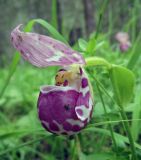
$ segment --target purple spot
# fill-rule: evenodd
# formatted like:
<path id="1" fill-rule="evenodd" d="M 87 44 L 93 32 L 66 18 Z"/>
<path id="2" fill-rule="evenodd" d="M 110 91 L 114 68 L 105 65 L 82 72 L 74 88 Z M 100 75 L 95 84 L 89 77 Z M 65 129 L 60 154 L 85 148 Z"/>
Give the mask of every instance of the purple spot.
<path id="1" fill-rule="evenodd" d="M 59 50 L 64 53 L 66 51 L 63 50 Z"/>
<path id="2" fill-rule="evenodd" d="M 81 109 L 77 109 L 76 112 L 81 116 L 83 116 L 83 111 Z"/>
<path id="3" fill-rule="evenodd" d="M 25 53 L 21 50 L 20 49 L 21 54 L 23 54 Z"/>
<path id="4" fill-rule="evenodd" d="M 56 46 L 54 45 L 51 46 L 55 49 L 56 49 Z"/>
<path id="5" fill-rule="evenodd" d="M 63 84 L 63 86 L 68 86 L 68 81 L 66 79 Z"/>
<path id="6" fill-rule="evenodd" d="M 84 74 L 83 73 L 82 68 L 79 68 L 80 72 L 80 75 Z"/>
<path id="7" fill-rule="evenodd" d="M 64 106 L 65 110 L 68 111 L 71 109 L 70 105 L 68 104 Z"/>
<path id="8" fill-rule="evenodd" d="M 85 78 L 83 78 L 81 82 L 82 84 L 82 88 L 84 88 L 88 86 L 88 80 Z"/>
<path id="9" fill-rule="evenodd" d="M 52 41 L 48 41 L 49 44 L 52 44 Z"/>
<path id="10" fill-rule="evenodd" d="M 18 37 L 18 41 L 22 42 L 22 38 L 19 34 Z"/>
<path id="11" fill-rule="evenodd" d="M 63 125 L 64 130 L 69 131 L 73 130 L 72 129 L 72 125 L 67 122 L 66 121 Z"/>
<path id="12" fill-rule="evenodd" d="M 54 123 L 53 122 L 49 124 L 50 130 L 56 131 L 60 131 L 59 130 L 58 126 Z"/>
<path id="13" fill-rule="evenodd" d="M 18 44 L 15 43 L 16 48 L 18 48 Z"/>
<path id="14" fill-rule="evenodd" d="M 74 125 L 72 129 L 72 131 L 77 132 L 81 130 L 80 126 L 76 125 Z"/>

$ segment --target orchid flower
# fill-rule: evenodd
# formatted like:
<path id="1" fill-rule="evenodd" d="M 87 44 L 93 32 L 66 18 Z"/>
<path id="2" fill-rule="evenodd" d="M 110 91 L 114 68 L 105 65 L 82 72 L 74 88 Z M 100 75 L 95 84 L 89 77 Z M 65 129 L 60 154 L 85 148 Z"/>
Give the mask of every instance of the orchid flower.
<path id="1" fill-rule="evenodd" d="M 75 51 L 68 46 L 61 42 L 52 38 L 47 36 L 34 33 L 29 33 L 21 32 L 19 29 L 21 25 L 19 25 L 12 31 L 11 36 L 11 40 L 14 47 L 21 53 L 22 57 L 33 65 L 39 67 L 56 66 L 60 66 L 62 67 L 57 73 L 55 77 L 55 85 L 44 85 L 40 87 L 40 92 L 37 105 L 38 107 L 38 115 L 42 125 L 47 131 L 57 134 L 70 135 L 76 134 L 82 130 L 87 124 L 90 120 L 92 114 L 93 106 L 93 99 L 90 84 L 86 73 L 83 67 L 85 65 L 85 61 L 79 52 Z"/>
<path id="2" fill-rule="evenodd" d="M 127 51 L 129 48 L 130 46 L 131 48 L 131 42 L 130 42 L 128 33 L 124 32 L 118 32 L 115 36 L 115 38 L 119 43 L 120 50 L 123 52 Z"/>

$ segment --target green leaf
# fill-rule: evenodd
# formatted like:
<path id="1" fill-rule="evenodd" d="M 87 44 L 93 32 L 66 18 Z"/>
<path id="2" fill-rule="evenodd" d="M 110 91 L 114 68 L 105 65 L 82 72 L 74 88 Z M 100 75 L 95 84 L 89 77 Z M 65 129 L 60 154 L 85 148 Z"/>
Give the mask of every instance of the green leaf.
<path id="1" fill-rule="evenodd" d="M 86 51 L 87 52 L 91 54 L 92 54 L 94 50 L 96 45 L 96 40 L 94 35 L 89 41 L 87 46 Z"/>
<path id="2" fill-rule="evenodd" d="M 52 0 L 52 10 L 51 15 L 52 13 L 51 17 L 52 15 L 51 19 L 51 23 L 53 27 L 54 26 L 57 30 L 58 27 L 57 16 L 57 0 Z"/>
<path id="3" fill-rule="evenodd" d="M 81 152 L 80 156 L 79 154 L 79 159 L 82 160 L 128 160 L 124 157 L 119 156 L 121 157 L 118 156 L 118 157 L 114 154 L 116 153 L 110 152 L 103 152 L 95 153 L 87 155 L 85 155 L 85 154 Z"/>
<path id="4" fill-rule="evenodd" d="M 109 70 L 110 74 L 110 78 L 112 83 L 115 95 L 116 100 L 119 106 L 124 106 L 128 104 L 131 100 L 133 98 L 133 94 L 135 79 L 133 72 L 126 68 L 121 66 L 116 65 L 112 65 L 111 69 Z"/>
<path id="5" fill-rule="evenodd" d="M 105 43 L 105 41 L 102 41 L 98 43 L 97 44 L 95 47 L 94 51 L 95 51 L 101 48 Z"/>
<path id="6" fill-rule="evenodd" d="M 109 130 L 108 129 L 98 128 L 94 126 L 96 125 L 93 124 L 88 125 L 84 130 L 83 128 L 83 132 L 94 132 L 106 135 L 107 136 L 111 136 L 111 134 Z M 118 133 L 114 132 L 114 136 L 115 136 L 117 143 L 120 139 L 120 141 L 130 144 L 129 141 L 128 137 L 122 135 Z M 141 149 L 141 145 L 135 142 L 134 143 L 135 147 L 139 149 L 140 151 Z M 118 142 L 117 144 L 119 144 Z"/>
<path id="7" fill-rule="evenodd" d="M 138 36 L 137 40 L 136 41 L 133 46 L 131 53 L 131 56 L 127 65 L 128 68 L 132 70 L 134 69 L 135 65 L 136 65 L 138 60 L 139 60 L 141 53 L 140 48 L 141 36 L 141 32 Z"/>
<path id="8" fill-rule="evenodd" d="M 0 152 L 0 156 L 3 155 L 7 154 L 12 151 L 17 150 L 28 145 L 29 145 L 40 142 L 42 139 L 46 138 L 51 136 L 52 135 L 48 135 L 46 136 L 42 136 L 42 137 L 38 139 L 34 139 L 26 142 L 18 145 L 14 147 L 11 147 L 7 149 Z"/>
<path id="9" fill-rule="evenodd" d="M 136 104 L 135 102 L 133 108 L 132 113 L 132 119 L 140 119 L 141 107 L 141 95 L 139 95 L 141 94 L 137 95 L 135 100 Z M 131 130 L 133 137 L 135 141 L 137 140 L 140 133 L 140 127 L 139 129 L 140 123 L 140 121 L 132 121 Z M 139 86 L 138 90 L 136 90 L 137 93 L 140 92 L 140 88 L 141 89 Z"/>
<path id="10" fill-rule="evenodd" d="M 82 152 L 80 152 L 79 155 L 79 160 L 87 160 L 87 156 Z"/>
<path id="11" fill-rule="evenodd" d="M 97 153 L 91 154 L 87 156 L 87 160 L 95 160 L 93 159 L 98 160 L 127 160 L 124 156 L 123 158 L 118 156 L 118 158 L 115 154 L 111 152 L 109 153 Z"/>
<path id="12" fill-rule="evenodd" d="M 79 159 L 82 160 L 126 160 L 128 159 L 124 156 L 125 157 L 121 156 L 117 156 L 115 153 L 111 152 L 100 152 L 87 155 L 81 152 L 80 156 L 79 154 Z"/>
<path id="13" fill-rule="evenodd" d="M 54 27 L 44 20 L 42 19 L 34 19 L 30 21 L 29 22 L 25 28 L 25 32 L 26 31 L 32 28 L 34 24 L 38 23 L 48 30 L 48 31 L 54 38 L 59 40 L 67 44 L 69 43 L 65 40 L 65 39 Z"/>
<path id="14" fill-rule="evenodd" d="M 86 48 L 88 43 L 83 39 L 79 39 L 78 42 L 78 44 L 80 48 L 82 51 L 86 51 Z"/>

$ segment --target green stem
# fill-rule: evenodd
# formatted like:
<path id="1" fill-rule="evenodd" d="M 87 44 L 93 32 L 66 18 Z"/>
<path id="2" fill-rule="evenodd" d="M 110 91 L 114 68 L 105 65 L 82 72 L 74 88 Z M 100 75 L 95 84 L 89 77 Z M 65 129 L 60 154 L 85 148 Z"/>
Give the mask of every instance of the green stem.
<path id="1" fill-rule="evenodd" d="M 7 87 L 10 82 L 11 78 L 16 70 L 18 64 L 20 60 L 20 55 L 17 51 L 14 56 L 11 64 L 9 68 L 9 72 L 7 77 L 2 88 L 0 92 L 0 97 L 1 99 Z"/>
<path id="2" fill-rule="evenodd" d="M 113 98 L 107 91 L 100 81 L 93 76 L 93 77 L 96 82 L 100 87 L 103 91 L 104 94 L 105 92 L 105 96 L 106 95 L 111 99 L 113 103 L 117 103 L 116 102 Z"/>
<path id="3" fill-rule="evenodd" d="M 95 148 L 95 152 L 99 152 L 100 149 L 101 151 L 101 149 L 103 145 L 103 143 L 104 145 L 106 140 L 106 136 L 107 135 L 103 134 L 100 139 L 101 140 L 97 143 L 97 147 Z M 106 129 L 108 125 L 107 124 L 102 128 L 105 129 Z M 95 128 L 95 125 L 94 126 Z"/>
<path id="4" fill-rule="evenodd" d="M 111 123 L 109 124 L 118 123 L 123 123 L 125 121 L 131 122 L 134 121 L 141 121 L 141 119 L 134 119 L 130 120 L 132 119 L 129 119 L 125 120 L 120 120 L 108 121 L 98 122 L 94 124 L 94 128 L 95 127 L 102 126 L 100 125 L 105 125 Z M 92 124 L 88 126 L 93 126 Z"/>
<path id="5" fill-rule="evenodd" d="M 71 160 L 74 160 L 79 159 L 79 156 L 81 152 L 80 141 L 79 140 L 79 136 L 77 135 L 75 135 L 75 138 L 73 142 L 74 144 L 73 143 L 72 153 Z"/>
<path id="6" fill-rule="evenodd" d="M 51 21 L 51 25 L 55 28 L 57 29 L 58 28 L 57 15 L 57 0 L 52 0 L 52 10 Z"/>
<path id="7" fill-rule="evenodd" d="M 136 152 L 133 138 L 131 132 L 130 127 L 128 121 L 128 119 L 122 105 L 118 106 L 120 107 L 120 111 L 122 119 L 126 121 L 123 121 L 124 127 L 125 125 L 126 133 L 127 135 L 130 143 L 132 155 L 132 160 L 137 160 Z"/>
<path id="8" fill-rule="evenodd" d="M 128 119 L 125 113 L 122 105 L 121 104 L 119 105 L 109 94 L 101 83 L 97 80 L 98 84 L 100 84 L 100 86 L 102 89 L 106 94 L 107 95 L 111 98 L 114 103 L 118 105 L 119 110 L 123 121 L 124 127 L 126 131 L 126 133 L 128 137 L 131 147 L 132 156 L 132 160 L 137 160 L 135 148 L 134 141 L 131 133 L 130 128 L 128 121 Z M 95 76 L 94 78 L 96 79 Z"/>
<path id="9" fill-rule="evenodd" d="M 90 57 L 85 59 L 86 63 L 86 67 L 91 66 L 104 66 L 108 69 L 112 68 L 111 67 L 111 64 L 103 58 L 99 57 Z"/>
<path id="10" fill-rule="evenodd" d="M 96 82 L 97 87 L 100 97 L 104 110 L 105 114 L 107 117 L 107 121 L 110 121 L 110 118 L 108 118 L 106 107 L 104 101 L 101 91 L 101 90 L 98 84 Z M 111 124 L 107 125 L 109 126 L 110 131 L 113 142 L 115 148 L 117 153 L 118 153 L 118 149 L 115 138 L 112 126 Z"/>
<path id="11" fill-rule="evenodd" d="M 79 137 L 79 135 L 76 135 L 76 141 L 78 153 L 82 152 L 81 151 L 81 147 Z"/>
<path id="12" fill-rule="evenodd" d="M 71 142 L 74 143 L 70 145 L 72 146 L 71 149 L 71 154 L 70 159 L 75 160 L 76 158 L 76 146 L 75 148 L 76 144 L 76 141 L 74 140 Z"/>
<path id="13" fill-rule="evenodd" d="M 103 3 L 102 7 L 101 7 L 99 15 L 98 24 L 96 28 L 97 28 L 97 29 L 94 39 L 95 37 L 95 40 L 98 38 L 99 32 L 101 28 L 101 24 L 104 13 L 105 10 L 108 4 L 109 0 L 105 0 Z"/>

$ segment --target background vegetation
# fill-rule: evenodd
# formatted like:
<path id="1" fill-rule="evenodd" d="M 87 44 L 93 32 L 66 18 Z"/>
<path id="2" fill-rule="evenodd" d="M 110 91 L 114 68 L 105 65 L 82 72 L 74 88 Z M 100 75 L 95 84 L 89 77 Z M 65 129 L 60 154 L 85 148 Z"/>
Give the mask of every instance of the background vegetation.
<path id="1" fill-rule="evenodd" d="M 140 0 L 117 0 L 119 1 L 109 0 L 105 1 L 101 0 L 79 0 L 75 1 L 59 0 L 41 0 L 43 1 L 33 0 L 26 1 L 6 0 L 0 0 L 0 65 L 0 130 L 0 160 L 40 160 L 67 160 L 78 159 L 83 160 L 85 159 L 90 160 L 94 159 L 99 160 L 120 160 L 141 159 L 141 129 L 140 125 L 141 115 L 141 74 L 140 70 L 141 62 L 140 54 L 141 48 L 140 44 L 141 36 L 140 27 L 141 29 L 141 4 Z M 15 52 L 10 42 L 10 33 L 14 27 L 21 23 L 25 25 L 25 31 L 32 31 L 53 36 L 57 39 L 65 39 L 75 50 L 82 51 L 85 58 L 98 56 L 104 58 L 111 64 L 115 64 L 126 67 L 134 73 L 135 79 L 134 95 L 131 101 L 121 108 L 118 102 L 115 98 L 116 94 L 112 86 L 114 83 L 109 80 L 109 73 L 105 67 L 100 67 L 94 66 L 86 68 L 88 72 L 94 91 L 95 106 L 92 119 L 89 125 L 79 134 L 79 138 L 72 137 L 56 136 L 45 131 L 41 126 L 37 116 L 37 99 L 39 92 L 39 87 L 44 84 L 53 84 L 57 67 L 49 67 L 45 69 L 39 69 L 32 66 L 26 62 L 20 59 L 19 54 Z M 118 43 L 115 39 L 115 34 L 120 31 L 128 32 L 132 45 L 127 52 L 121 52 Z M 118 82 L 124 82 L 128 85 L 131 76 L 124 76 L 125 72 L 115 74 L 112 72 Z M 120 95 L 126 97 L 125 102 L 128 96 L 130 91 L 131 86 L 128 86 L 129 90 L 124 94 L 124 86 L 120 86 Z M 48 21 L 56 30 L 54 31 L 47 23 Z M 58 34 L 57 30 L 63 35 Z M 131 130 L 131 135 L 129 134 Z"/>

